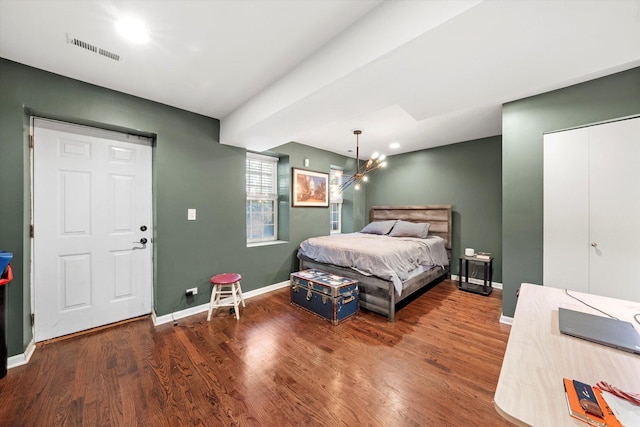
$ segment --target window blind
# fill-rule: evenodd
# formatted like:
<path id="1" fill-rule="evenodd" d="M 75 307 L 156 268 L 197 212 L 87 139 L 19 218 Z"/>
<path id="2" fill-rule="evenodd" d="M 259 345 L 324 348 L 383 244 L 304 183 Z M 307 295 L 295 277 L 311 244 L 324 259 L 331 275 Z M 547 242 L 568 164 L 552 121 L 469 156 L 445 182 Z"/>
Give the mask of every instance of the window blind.
<path id="1" fill-rule="evenodd" d="M 271 199 L 277 198 L 277 191 L 276 187 L 277 179 L 277 165 L 278 159 L 274 157 L 263 156 L 251 153 L 247 153 L 246 166 L 246 192 L 248 198 Z"/>

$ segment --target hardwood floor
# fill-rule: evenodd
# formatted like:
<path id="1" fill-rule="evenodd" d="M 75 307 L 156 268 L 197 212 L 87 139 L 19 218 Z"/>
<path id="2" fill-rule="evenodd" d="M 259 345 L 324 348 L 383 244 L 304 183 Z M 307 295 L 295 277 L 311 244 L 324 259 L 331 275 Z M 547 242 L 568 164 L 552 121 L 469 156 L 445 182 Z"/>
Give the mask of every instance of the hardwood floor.
<path id="1" fill-rule="evenodd" d="M 221 308 L 208 323 L 205 312 L 180 321 L 177 327 L 170 324 L 153 327 L 151 319 L 143 319 L 88 334 L 39 346 L 28 365 L 12 369 L 0 383 L 0 425 L 18 426 L 84 425 L 152 426 L 213 425 L 230 426 L 491 426 L 510 425 L 497 414 L 492 402 L 510 327 L 498 322 L 501 309 L 501 291 L 485 297 L 457 290 L 455 282 L 445 280 L 400 310 L 395 323 L 389 323 L 384 317 L 364 311 L 337 326 L 289 304 L 289 289 L 283 289 L 247 300 L 239 321 Z"/>

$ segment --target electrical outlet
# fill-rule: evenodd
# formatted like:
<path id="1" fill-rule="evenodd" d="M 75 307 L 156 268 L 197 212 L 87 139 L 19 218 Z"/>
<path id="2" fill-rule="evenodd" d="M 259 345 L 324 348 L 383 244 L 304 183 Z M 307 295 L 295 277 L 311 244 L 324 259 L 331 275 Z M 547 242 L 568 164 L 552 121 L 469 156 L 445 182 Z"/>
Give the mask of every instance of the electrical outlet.
<path id="1" fill-rule="evenodd" d="M 188 296 L 192 296 L 197 294 L 198 293 L 198 289 L 196 286 L 195 288 L 191 288 L 186 290 L 186 295 Z"/>

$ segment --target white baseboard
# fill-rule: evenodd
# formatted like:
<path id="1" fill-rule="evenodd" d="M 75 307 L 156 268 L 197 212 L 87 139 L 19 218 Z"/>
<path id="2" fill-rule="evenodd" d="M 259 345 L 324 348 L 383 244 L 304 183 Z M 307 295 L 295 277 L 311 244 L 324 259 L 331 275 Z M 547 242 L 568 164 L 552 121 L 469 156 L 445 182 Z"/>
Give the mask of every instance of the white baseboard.
<path id="1" fill-rule="evenodd" d="M 7 362 L 7 367 L 8 369 L 24 365 L 28 363 L 34 352 L 36 347 L 35 345 L 35 341 L 32 339 L 27 346 L 24 353 L 8 357 Z"/>
<path id="2" fill-rule="evenodd" d="M 152 320 L 155 327 L 159 325 L 176 321 L 179 319 L 201 313 L 208 310 L 208 303 L 207 303 L 175 312 L 171 314 L 160 316 L 156 316 L 155 312 L 152 312 Z"/>
<path id="3" fill-rule="evenodd" d="M 152 313 L 152 319 L 155 326 L 167 323 L 170 323 L 182 318 L 208 311 L 209 303 L 205 303 L 197 306 L 174 312 L 171 314 L 160 316 L 156 316 L 154 311 Z M 289 280 L 270 285 L 254 290 L 243 293 L 244 300 L 260 295 L 280 289 L 289 286 Z M 221 303 L 225 304 L 230 302 L 231 298 L 221 300 Z"/>
<path id="4" fill-rule="evenodd" d="M 513 317 L 508 317 L 501 313 L 500 319 L 499 322 L 504 324 L 511 325 L 513 324 Z"/>
<path id="5" fill-rule="evenodd" d="M 469 283 L 477 284 L 479 285 L 483 285 L 483 279 L 469 278 Z M 503 289 L 503 287 L 502 283 L 492 281 L 492 287 L 496 289 Z M 459 276 L 457 275 L 453 275 L 452 273 L 451 278 L 451 280 L 457 281 L 459 280 Z"/>

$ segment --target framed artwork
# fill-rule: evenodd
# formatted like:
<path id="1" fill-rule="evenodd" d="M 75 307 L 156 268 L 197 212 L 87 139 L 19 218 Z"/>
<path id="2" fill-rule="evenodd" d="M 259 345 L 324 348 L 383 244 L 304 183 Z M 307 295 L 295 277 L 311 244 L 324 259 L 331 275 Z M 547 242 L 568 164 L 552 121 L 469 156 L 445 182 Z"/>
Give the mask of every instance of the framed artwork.
<path id="1" fill-rule="evenodd" d="M 329 174 L 307 170 L 292 168 L 292 207 L 329 207 Z"/>

